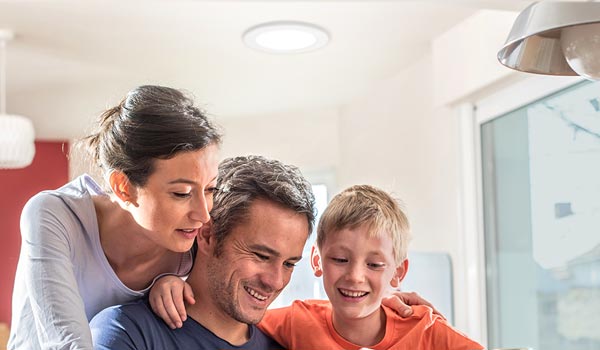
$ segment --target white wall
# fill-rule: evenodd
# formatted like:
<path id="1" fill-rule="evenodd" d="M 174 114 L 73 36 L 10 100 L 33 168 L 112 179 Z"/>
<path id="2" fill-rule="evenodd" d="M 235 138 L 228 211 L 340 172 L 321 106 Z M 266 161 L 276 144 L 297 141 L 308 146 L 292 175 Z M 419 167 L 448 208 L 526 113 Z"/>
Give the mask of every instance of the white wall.
<path id="1" fill-rule="evenodd" d="M 340 139 L 341 161 L 338 167 L 338 181 L 341 188 L 358 183 L 369 183 L 383 188 L 396 194 L 405 204 L 411 220 L 414 234 L 412 248 L 422 250 L 444 250 L 453 245 L 452 237 L 456 227 L 456 175 L 457 161 L 456 157 L 458 140 L 456 123 L 446 115 L 448 110 L 434 109 L 432 99 L 433 81 L 431 55 L 420 60 L 408 69 L 382 84 L 367 95 L 342 108 L 340 120 Z"/>
<path id="2" fill-rule="evenodd" d="M 326 108 L 321 110 L 311 111 L 301 111 L 256 117 L 249 119 L 234 119 L 220 120 L 217 116 L 216 121 L 223 127 L 225 136 L 222 148 L 222 157 L 227 157 L 250 154 L 259 154 L 299 166 L 307 176 L 319 176 L 323 173 L 334 172 L 339 160 L 339 142 L 338 119 L 339 112 L 337 108 Z"/>

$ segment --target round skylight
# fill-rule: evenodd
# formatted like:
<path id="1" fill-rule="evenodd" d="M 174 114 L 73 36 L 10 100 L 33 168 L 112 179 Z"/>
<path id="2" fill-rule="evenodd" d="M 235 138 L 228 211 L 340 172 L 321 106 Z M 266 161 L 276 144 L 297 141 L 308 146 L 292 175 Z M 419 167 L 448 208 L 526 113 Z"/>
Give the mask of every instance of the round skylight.
<path id="1" fill-rule="evenodd" d="M 311 24 L 299 22 L 271 22 L 258 25 L 249 29 L 244 33 L 243 38 L 246 45 L 254 49 L 270 53 L 299 53 L 313 51 L 323 47 L 329 42 L 329 34 L 323 29 Z"/>

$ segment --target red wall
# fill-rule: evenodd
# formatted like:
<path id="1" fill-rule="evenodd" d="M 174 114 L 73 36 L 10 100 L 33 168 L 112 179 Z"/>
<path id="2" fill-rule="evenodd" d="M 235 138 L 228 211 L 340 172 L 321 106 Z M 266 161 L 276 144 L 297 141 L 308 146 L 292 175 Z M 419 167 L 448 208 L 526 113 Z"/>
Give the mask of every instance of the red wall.
<path id="1" fill-rule="evenodd" d="M 58 188 L 68 181 L 68 162 L 66 156 L 69 145 L 65 142 L 38 142 L 36 144 L 36 153 L 32 164 L 23 169 L 0 170 L 0 292 L 0 322 L 10 323 L 11 315 L 11 302 L 13 285 L 20 247 L 20 239 L 19 222 L 21 210 L 28 199 L 41 190 Z"/>

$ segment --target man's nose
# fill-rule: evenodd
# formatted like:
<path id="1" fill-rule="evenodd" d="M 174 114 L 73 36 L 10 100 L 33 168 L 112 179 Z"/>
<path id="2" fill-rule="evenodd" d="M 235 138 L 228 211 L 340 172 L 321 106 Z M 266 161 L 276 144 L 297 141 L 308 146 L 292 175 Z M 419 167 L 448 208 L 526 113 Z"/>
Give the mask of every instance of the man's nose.
<path id="1" fill-rule="evenodd" d="M 269 288 L 271 292 L 279 291 L 285 287 L 288 283 L 290 279 L 291 275 L 291 271 L 284 271 L 284 266 L 278 267 L 268 267 L 264 274 L 262 279 L 265 286 Z"/>

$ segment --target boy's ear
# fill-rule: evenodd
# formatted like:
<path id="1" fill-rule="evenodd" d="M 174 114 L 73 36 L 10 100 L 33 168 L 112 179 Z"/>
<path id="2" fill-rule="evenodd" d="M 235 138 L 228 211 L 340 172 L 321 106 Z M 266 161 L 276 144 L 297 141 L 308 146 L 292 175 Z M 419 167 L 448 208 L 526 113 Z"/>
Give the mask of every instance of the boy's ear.
<path id="1" fill-rule="evenodd" d="M 400 283 L 404 278 L 405 277 L 408 270 L 409 263 L 408 259 L 405 259 L 400 265 L 396 267 L 396 271 L 394 275 L 394 276 L 390 282 L 390 285 L 394 288 L 398 288 L 400 284 Z"/>
<path id="2" fill-rule="evenodd" d="M 313 268 L 314 274 L 317 277 L 321 277 L 322 275 L 321 261 L 319 253 L 317 247 L 313 244 L 312 248 L 311 249 L 311 255 L 310 259 L 311 263 L 311 267 Z"/>
<path id="3" fill-rule="evenodd" d="M 131 184 L 127 176 L 123 172 L 119 171 L 113 171 L 109 176 L 109 182 L 111 189 L 116 196 L 124 202 L 133 204 L 137 207 L 137 191 L 136 187 Z"/>

